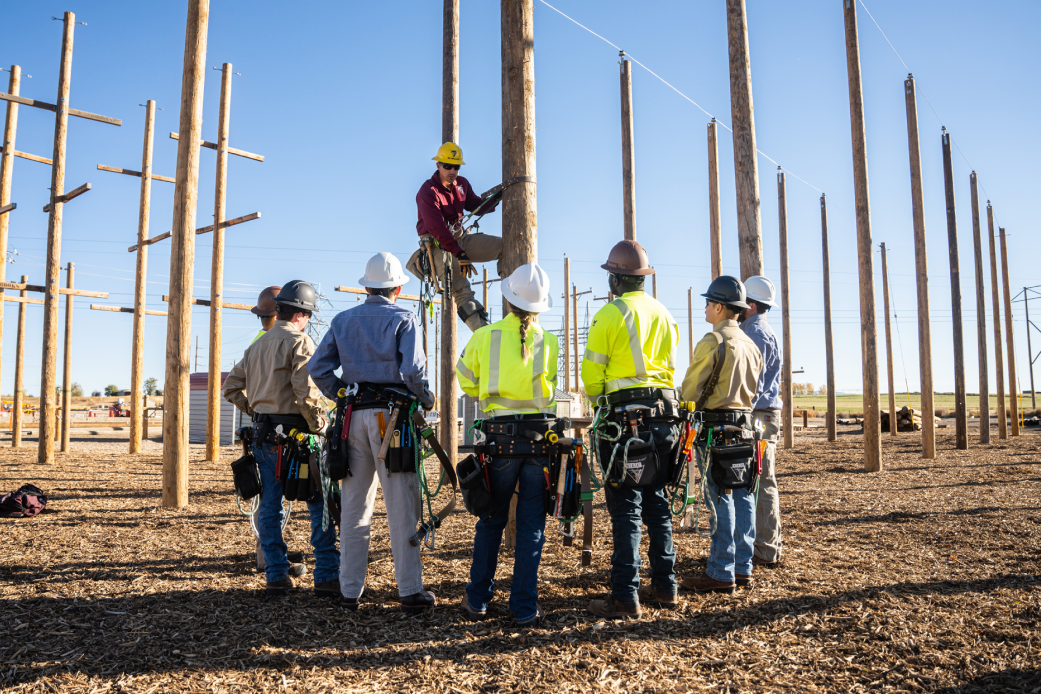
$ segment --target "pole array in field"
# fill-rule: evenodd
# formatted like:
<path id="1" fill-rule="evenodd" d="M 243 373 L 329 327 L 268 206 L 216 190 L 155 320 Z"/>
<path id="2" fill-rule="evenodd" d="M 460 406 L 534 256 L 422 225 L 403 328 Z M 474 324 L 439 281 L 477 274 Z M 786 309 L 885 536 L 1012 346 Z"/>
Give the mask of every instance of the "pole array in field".
<path id="1" fill-rule="evenodd" d="M 977 175 L 973 170 L 970 175 L 970 185 L 972 208 L 973 240 L 976 296 L 979 384 L 979 439 L 982 444 L 990 443 L 989 375 L 987 353 L 985 284 L 983 267 L 981 222 L 979 204 Z"/>
<path id="2" fill-rule="evenodd" d="M 1005 229 L 999 227 L 1005 316 L 1005 337 L 1007 352 L 1008 379 L 1010 398 L 1011 436 L 1020 436 L 1020 431 L 1018 393 L 1022 389 L 1017 388 L 1017 375 L 1015 359 L 1014 337 L 1007 249 Z"/>
<path id="3" fill-rule="evenodd" d="M 994 340 L 997 401 L 998 437 L 1000 441 L 1008 438 L 1008 429 L 1004 377 L 1004 365 L 1001 317 L 1002 312 L 999 285 L 1000 279 L 997 257 L 993 208 L 988 199 L 987 205 L 989 253 L 994 327 Z"/>
<path id="4" fill-rule="evenodd" d="M 455 376 L 455 364 L 458 353 L 458 309 L 450 282 L 444 282 L 441 345 L 440 379 L 441 383 L 439 440 L 453 465 L 457 463 L 459 440 L 457 422 L 458 385 Z M 460 5 L 459 0 L 444 0 L 443 7 L 442 135 L 442 142 L 459 142 L 459 39 Z"/>
<path id="5" fill-rule="evenodd" d="M 710 253 L 711 275 L 713 281 L 722 274 L 721 257 L 722 253 L 721 228 L 721 213 L 719 187 L 718 149 L 718 123 L 714 117 L 707 125 L 708 151 L 708 168 L 710 231 Z"/>
<path id="6" fill-rule="evenodd" d="M 735 170 L 738 233 L 741 279 L 763 274 L 762 234 L 757 154 L 754 119 L 746 5 L 745 0 L 726 0 L 728 33 L 733 142 Z"/>
<path id="7" fill-rule="evenodd" d="M 143 391 L 144 315 L 167 315 L 167 312 L 146 311 L 145 306 L 146 301 L 147 255 L 150 220 L 150 206 L 151 180 L 157 180 L 174 183 L 174 178 L 157 175 L 152 172 L 155 108 L 155 100 L 147 100 L 146 105 L 141 171 L 98 165 L 99 170 L 140 177 L 139 214 L 137 235 L 134 307 L 125 312 L 133 313 L 131 377 L 131 393 L 135 396 Z M 140 453 L 143 434 L 143 414 L 140 407 L 131 406 L 129 450 L 131 454 Z M 111 310 L 117 307 L 106 307 L 100 310 Z"/>
<path id="8" fill-rule="evenodd" d="M 167 328 L 167 352 L 164 387 L 162 506 L 170 508 L 187 506 L 188 501 L 188 415 L 192 286 L 194 274 L 196 221 L 204 80 L 209 10 L 209 0 L 189 0 L 188 6 L 179 121 L 179 135 L 173 211 L 169 290 L 172 299 L 169 305 Z"/>
<path id="9" fill-rule="evenodd" d="M 633 118 L 631 61 L 625 58 L 625 54 L 622 50 L 620 65 L 621 121 L 622 148 L 623 198 L 624 233 L 623 239 L 636 241 L 635 192 L 635 160 Z"/>
<path id="10" fill-rule="evenodd" d="M 23 387 L 24 367 L 24 351 L 27 297 L 27 289 L 22 289 L 19 296 L 23 301 L 19 302 L 16 341 L 15 385 L 12 412 L 12 447 L 16 448 L 21 446 L 21 424 L 24 393 Z M 21 276 L 21 284 L 25 285 L 28 281 L 28 276 Z"/>
<path id="11" fill-rule="evenodd" d="M 890 301 L 886 247 L 885 243 L 880 244 L 881 255 L 884 315 L 888 394 L 888 413 L 889 431 L 892 437 L 897 434 L 897 423 L 895 399 L 895 384 L 893 360 L 893 352 L 891 336 Z"/>
<path id="12" fill-rule="evenodd" d="M 565 257 L 564 268 L 564 315 L 563 319 L 564 353 L 564 391 L 570 393 L 571 392 L 571 362 L 570 317 L 571 312 L 568 294 L 568 289 L 570 286 L 570 258 Z"/>
<path id="13" fill-rule="evenodd" d="M 909 74 L 904 83 L 910 171 L 914 242 L 915 249 L 920 380 L 920 398 L 922 429 L 922 458 L 935 459 L 935 431 L 931 339 L 931 322 L 929 302 L 928 269 L 921 159 L 914 75 Z"/>
<path id="14" fill-rule="evenodd" d="M 943 127 L 942 140 L 943 162 L 950 265 L 955 383 L 956 449 L 967 449 L 967 417 L 962 308 L 960 282 L 960 266 L 958 246 L 951 145 L 950 134 Z"/>
<path id="15" fill-rule="evenodd" d="M 862 329 L 864 433 L 864 452 L 865 470 L 869 472 L 881 471 L 881 463 L 876 311 L 874 290 L 873 255 L 866 145 L 866 135 L 857 25 L 856 6 L 851 0 L 843 0 L 850 106 L 856 212 L 860 306 Z"/>
<path id="16" fill-rule="evenodd" d="M 822 235 L 823 280 L 824 321 L 825 327 L 826 375 L 827 403 L 826 427 L 828 441 L 835 441 L 837 437 L 835 378 L 830 282 L 830 259 L 826 197 L 823 193 L 820 198 Z"/>
<path id="17" fill-rule="evenodd" d="M 782 434 L 783 448 L 790 449 L 794 444 L 793 421 L 793 396 L 790 301 L 788 241 L 786 193 L 786 176 L 778 167 L 777 179 L 778 191 L 778 207 L 780 262 L 780 279 L 783 341 L 782 346 L 782 374 L 781 378 L 782 418 Z"/>
<path id="18" fill-rule="evenodd" d="M 7 102 L 3 138 L 0 142 L 0 211 L 11 206 L 11 195 L 17 128 L 18 106 L 17 102 Z M 0 267 L 0 281 L 6 281 L 6 264 L 10 214 L 0 212 Z M 21 73 L 19 65 L 12 65 L 10 71 L 8 94 L 19 96 Z M 3 328 L 3 304 L 0 300 L 0 344 L 2 344 Z M 0 298 L 4 290 L 0 289 Z"/>

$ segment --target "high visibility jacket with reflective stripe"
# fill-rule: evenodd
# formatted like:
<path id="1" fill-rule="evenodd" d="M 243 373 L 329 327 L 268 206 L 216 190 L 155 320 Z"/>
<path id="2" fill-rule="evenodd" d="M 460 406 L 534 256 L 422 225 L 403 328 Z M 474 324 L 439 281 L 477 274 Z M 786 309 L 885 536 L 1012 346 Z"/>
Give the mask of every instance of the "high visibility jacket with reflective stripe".
<path id="1" fill-rule="evenodd" d="M 478 398 L 480 409 L 493 416 L 516 414 L 555 413 L 555 390 L 557 383 L 558 337 L 532 323 L 525 337 L 530 352 L 527 359 L 523 359 L 520 335 L 520 320 L 512 313 L 497 322 L 481 328 L 473 334 L 456 365 L 456 374 L 461 388 L 466 394 Z"/>
<path id="2" fill-rule="evenodd" d="M 588 333 L 581 374 L 587 396 L 594 399 L 600 395 L 635 387 L 673 387 L 675 355 L 678 342 L 678 326 L 669 312 L 660 302 L 640 290 L 624 294 L 599 310 L 595 316 Z"/>

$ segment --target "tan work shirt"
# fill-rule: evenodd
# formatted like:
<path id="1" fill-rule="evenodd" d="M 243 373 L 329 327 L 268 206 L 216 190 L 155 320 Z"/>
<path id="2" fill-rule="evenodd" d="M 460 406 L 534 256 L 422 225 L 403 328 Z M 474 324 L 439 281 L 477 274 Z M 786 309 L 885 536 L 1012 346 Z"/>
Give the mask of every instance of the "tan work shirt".
<path id="1" fill-rule="evenodd" d="M 312 431 L 319 431 L 321 411 L 318 402 L 320 394 L 305 367 L 316 349 L 310 337 L 285 320 L 276 320 L 271 329 L 255 340 L 246 350 L 241 361 L 234 367 L 225 381 L 223 392 L 224 398 L 251 416 L 256 412 L 263 414 L 303 415 Z"/>
<path id="2" fill-rule="evenodd" d="M 763 365 L 761 352 L 755 344 L 741 329 L 737 320 L 724 320 L 714 326 L 713 332 L 720 334 L 726 347 L 724 362 L 717 385 L 706 401 L 704 409 L 751 409 L 755 397 L 759 374 Z M 718 340 L 710 331 L 696 345 L 692 364 L 688 369 L 681 388 L 681 398 L 686 401 L 697 401 L 703 392 L 717 359 Z"/>

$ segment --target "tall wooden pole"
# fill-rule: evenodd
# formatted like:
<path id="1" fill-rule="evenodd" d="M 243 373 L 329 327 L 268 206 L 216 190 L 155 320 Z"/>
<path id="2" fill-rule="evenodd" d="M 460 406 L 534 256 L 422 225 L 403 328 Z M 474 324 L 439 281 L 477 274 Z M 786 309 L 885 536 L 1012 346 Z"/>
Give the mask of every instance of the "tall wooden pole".
<path id="1" fill-rule="evenodd" d="M 1036 398 L 1034 382 L 1033 357 L 1031 338 L 1031 325 L 1029 317 L 1029 301 L 1028 288 L 1024 287 L 1023 291 L 1026 326 L 1025 330 L 1028 344 L 1028 363 L 1030 380 L 1031 394 L 1031 408 L 1036 410 Z"/>
<path id="2" fill-rule="evenodd" d="M 6 102 L 6 114 L 2 142 L 0 142 L 0 208 L 10 204 L 13 177 L 14 153 L 16 146 L 16 140 L 18 113 L 18 104 L 14 102 Z M 6 264 L 10 214 L 0 214 L 0 282 L 6 281 Z M 8 93 L 17 96 L 20 92 L 20 66 L 11 65 Z M 3 327 L 3 289 L 0 289 L 0 345 L 2 345 Z"/>
<path id="3" fill-rule="evenodd" d="M 38 464 L 50 464 L 54 463 L 56 377 L 58 308 L 59 294 L 61 242 L 64 203 L 58 197 L 64 195 L 65 161 L 75 15 L 71 12 L 64 12 L 63 39 L 56 104 L 55 127 L 49 212 L 44 300 L 42 370 L 40 402 L 40 428 L 38 454 Z"/>
<path id="4" fill-rule="evenodd" d="M 790 449 L 794 444 L 793 421 L 793 397 L 791 331 L 787 216 L 786 195 L 786 176 L 778 167 L 777 179 L 778 193 L 778 210 L 780 257 L 780 278 L 783 340 L 782 345 L 782 380 L 781 387 L 782 409 L 782 434 L 783 448 Z"/>
<path id="5" fill-rule="evenodd" d="M 26 313 L 27 304 L 23 302 L 18 305 L 18 317 L 16 341 L 15 383 L 12 416 L 12 447 L 16 448 L 21 446 L 21 425 L 23 401 L 24 397 L 23 388 L 24 352 Z M 19 296 L 24 299 L 27 297 L 27 290 L 21 290 Z M 25 285 L 28 281 L 28 276 L 22 276 L 20 282 Z"/>
<path id="6" fill-rule="evenodd" d="M 625 58 L 622 50 L 620 66 L 621 116 L 624 229 L 624 240 L 636 240 L 635 195 L 635 158 L 633 124 L 632 89 L 631 61 Z"/>
<path id="7" fill-rule="evenodd" d="M 982 444 L 990 443 L 989 376 L 988 372 L 985 285 L 983 266 L 981 221 L 979 203 L 977 174 L 973 170 L 970 175 L 970 184 L 972 207 L 973 241 L 975 273 L 979 377 L 979 439 Z"/>
<path id="8" fill-rule="evenodd" d="M 572 303 L 573 305 L 572 314 L 574 318 L 573 333 L 573 350 L 575 355 L 574 366 L 574 374 L 576 393 L 582 393 L 582 384 L 580 378 L 580 366 L 582 358 L 579 352 L 579 325 L 577 307 L 577 287 L 572 286 Z"/>
<path id="9" fill-rule="evenodd" d="M 204 79 L 208 24 L 209 0 L 189 0 L 186 24 L 185 56 L 183 66 L 177 164 L 175 183 L 170 271 L 170 298 L 168 307 L 167 350 L 164 389 L 162 503 L 164 507 L 182 507 L 188 504 L 188 416 L 192 286 L 194 274 L 195 240 Z"/>
<path id="10" fill-rule="evenodd" d="M 455 376 L 455 363 L 458 352 L 458 326 L 456 301 L 450 286 L 446 284 L 442 297 L 442 320 L 440 378 L 440 443 L 454 466 L 457 461 L 459 438 L 456 424 L 457 414 L 458 385 Z M 459 131 L 459 0 L 444 0 L 443 7 L 442 137 L 442 142 L 458 142 Z"/>
<path id="11" fill-rule="evenodd" d="M 1014 335 L 1011 300 L 1009 271 L 1005 228 L 999 228 L 1003 281 L 1003 286 L 1005 317 L 1005 339 L 1007 347 L 1007 358 L 1011 428 L 1011 436 L 1020 436 L 1020 431 L 1018 394 L 1021 389 L 1017 387 L 1017 374 L 1015 360 Z"/>
<path id="12" fill-rule="evenodd" d="M 861 324 L 862 329 L 864 436 L 865 471 L 881 471 L 876 309 L 874 290 L 873 257 L 868 174 L 866 152 L 866 135 L 857 25 L 856 6 L 852 0 L 843 0 L 849 89 L 856 211 Z"/>
<path id="13" fill-rule="evenodd" d="M 570 258 L 565 257 L 564 268 L 564 316 L 563 320 L 564 350 L 564 388 L 565 392 L 571 392 L 571 356 L 570 323 L 570 303 L 568 300 L 568 289 L 570 286 Z"/>
<path id="14" fill-rule="evenodd" d="M 826 197 L 823 193 L 820 199 L 821 211 L 823 272 L 824 280 L 824 310 L 825 332 L 826 372 L 827 406 L 826 425 L 828 441 L 835 441 L 837 437 L 837 421 L 835 385 L 835 373 L 830 284 L 830 259 Z"/>
<path id="15" fill-rule="evenodd" d="M 708 146 L 708 171 L 709 193 L 710 231 L 710 252 L 711 276 L 713 280 L 722 274 L 721 257 L 722 253 L 721 228 L 721 213 L 719 189 L 718 148 L 718 123 L 714 117 L 708 124 L 707 128 Z"/>
<path id="16" fill-rule="evenodd" d="M 226 218 L 227 167 L 230 127 L 230 109 L 232 74 L 232 63 L 223 63 L 218 124 L 214 209 L 214 227 L 212 243 L 210 311 L 208 357 L 207 424 L 205 459 L 215 461 L 220 458 L 220 441 L 221 375 L 223 273 L 225 236 L 225 229 L 222 225 Z"/>
<path id="17" fill-rule="evenodd" d="M 763 262 L 761 216 L 756 142 L 754 120 L 746 6 L 745 0 L 726 0 L 727 11 L 732 119 L 737 208 L 737 217 L 741 279 L 763 274 Z"/>
<path id="18" fill-rule="evenodd" d="M 1004 379 L 1003 348 L 1001 318 L 1001 301 L 1000 297 L 998 265 L 996 247 L 994 218 L 992 205 L 988 199 L 987 206 L 989 252 L 993 311 L 997 400 L 998 437 L 1001 441 L 1008 438 L 1008 428 Z"/>
<path id="19" fill-rule="evenodd" d="M 73 315 L 73 303 L 74 297 L 71 293 L 65 296 L 66 303 L 63 366 L 62 395 L 61 444 L 61 452 L 65 453 L 69 451 L 70 439 L 71 394 L 71 366 Z M 67 288 L 74 289 L 74 263 L 67 262 Z"/>
<path id="20" fill-rule="evenodd" d="M 694 340 L 693 317 L 693 309 L 692 288 L 688 288 L 688 336 L 689 358 L 689 363 L 692 364 L 694 357 Z"/>
<path id="21" fill-rule="evenodd" d="M 433 386 L 434 388 L 435 400 L 438 396 L 439 392 L 438 384 L 442 371 L 439 348 L 440 341 L 440 325 L 441 309 L 435 310 L 434 325 L 435 334 L 434 347 L 434 354 L 435 374 Z M 445 423 L 442 419 L 442 429 L 445 428 Z M 439 412 L 443 413 L 443 409 L 439 409 Z"/>
<path id="22" fill-rule="evenodd" d="M 881 255 L 884 311 L 884 320 L 886 352 L 889 417 L 889 429 L 891 436 L 895 436 L 897 432 L 897 422 L 895 396 L 895 382 L 893 360 L 893 352 L 891 336 L 890 307 L 888 273 L 886 247 L 885 243 L 880 243 Z"/>
<path id="23" fill-rule="evenodd" d="M 905 102 L 908 138 L 916 270 L 918 321 L 922 435 L 922 459 L 935 459 L 935 433 L 931 341 L 931 323 L 929 301 L 928 268 L 921 162 L 915 82 L 910 73 L 905 81 Z"/>
<path id="24" fill-rule="evenodd" d="M 155 100 L 148 100 L 145 105 L 146 109 L 141 176 L 135 286 L 131 375 L 131 394 L 136 400 L 143 392 L 143 382 L 144 340 L 147 264 L 148 245 L 144 242 L 149 238 L 151 181 L 154 134 Z M 145 412 L 135 403 L 131 407 L 129 453 L 134 454 L 141 452 Z"/>
<path id="25" fill-rule="evenodd" d="M 949 248 L 952 305 L 954 362 L 955 370 L 955 393 L 956 449 L 967 449 L 967 416 L 962 309 L 960 282 L 960 266 L 958 246 L 952 159 L 950 134 L 943 127 L 942 138 L 943 162 Z"/>
<path id="26" fill-rule="evenodd" d="M 522 177 L 528 180 L 506 188 L 502 197 L 503 276 L 507 276 L 518 267 L 537 260 L 537 233 L 535 120 L 533 0 L 501 0 L 502 110 L 502 181 Z"/>

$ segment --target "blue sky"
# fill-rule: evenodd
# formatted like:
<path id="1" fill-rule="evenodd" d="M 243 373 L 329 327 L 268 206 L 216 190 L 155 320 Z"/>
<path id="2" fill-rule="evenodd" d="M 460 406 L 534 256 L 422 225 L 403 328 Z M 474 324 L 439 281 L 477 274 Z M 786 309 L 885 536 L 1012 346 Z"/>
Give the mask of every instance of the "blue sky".
<path id="1" fill-rule="evenodd" d="M 356 304 L 354 296 L 332 292 L 333 285 L 356 285 L 370 255 L 387 249 L 405 260 L 415 247 L 415 191 L 433 171 L 430 159 L 440 142 L 441 2 L 400 0 L 395 3 L 313 2 L 302 5 L 212 0 L 207 66 L 234 63 L 231 145 L 265 155 L 265 163 L 230 157 L 227 217 L 261 211 L 262 219 L 227 230 L 226 300 L 253 303 L 260 288 L 298 278 L 320 283 L 332 302 L 324 317 Z M 62 24 L 49 18 L 70 9 L 88 26 L 76 26 L 71 106 L 123 119 L 122 128 L 70 118 L 66 189 L 91 181 L 94 190 L 66 206 L 62 261 L 75 261 L 77 287 L 110 291 L 110 300 L 76 300 L 72 378 L 90 391 L 111 384 L 130 386 L 131 315 L 88 310 L 91 302 L 131 306 L 138 179 L 95 170 L 98 164 L 139 169 L 145 100 L 157 100 L 154 172 L 173 176 L 182 62 L 186 3 L 85 2 L 72 5 L 36 1 L 0 4 L 0 25 L 6 27 L 0 66 L 22 65 L 22 96 L 54 101 Z M 968 388 L 978 389 L 976 322 L 969 174 L 974 167 L 1009 237 L 1012 285 L 1041 284 L 1033 258 L 1038 144 L 1034 132 L 1038 107 L 1038 3 L 1010 1 L 1001 12 L 967 1 L 899 3 L 864 0 L 918 80 L 933 327 L 935 388 L 953 390 L 950 283 L 940 139 L 941 117 L 961 151 L 954 159 Z M 847 78 L 841 0 L 747 1 L 758 147 L 814 187 L 787 177 L 794 365 L 807 370 L 798 380 L 824 383 L 819 188 L 828 193 L 838 390 L 858 391 L 862 382 Z M 579 288 L 606 295 L 606 276 L 598 267 L 623 230 L 617 50 L 535 0 L 535 49 L 539 258 L 559 290 L 567 253 Z M 709 281 L 706 115 L 646 71 L 633 66 L 638 236 L 659 272 L 658 295 L 681 324 L 680 370 L 687 368 L 686 289 L 701 293 Z M 896 381 L 918 389 L 915 278 L 903 84 L 905 68 L 860 6 L 859 11 L 874 242 L 886 241 L 898 331 L 894 336 Z M 557 0 L 552 4 L 630 53 L 727 125 L 730 121 L 726 20 L 724 1 L 633 3 L 611 0 Z M 499 10 L 496 2 L 461 0 L 461 143 L 468 163 L 463 172 L 479 191 L 501 178 Z M 9 249 L 19 251 L 6 276 L 42 280 L 50 168 L 19 158 L 15 167 Z M 724 271 L 738 273 L 732 141 L 724 130 L 720 138 Z M 759 157 L 766 275 L 778 273 L 776 167 Z M 50 157 L 54 118 L 45 111 L 21 107 L 17 149 Z M 258 327 L 254 316 L 228 310 L 224 324 L 224 369 L 230 368 Z M 161 309 L 169 275 L 169 243 L 160 241 L 149 252 L 148 308 Z M 28 307 L 26 391 L 38 395 L 43 311 Z M 163 379 L 166 319 L 147 318 L 145 374 Z M 0 391 L 13 392 L 16 309 L 6 304 Z M 198 226 L 212 221 L 215 152 L 202 150 Z M 151 235 L 170 230 L 173 184 L 153 183 Z M 209 70 L 205 87 L 203 139 L 215 140 L 220 74 Z M 200 236 L 197 247 L 195 295 L 209 298 L 211 236 Z M 1025 323 L 1021 303 L 1015 305 L 1017 361 L 1024 388 L 1028 387 Z M 207 308 L 195 308 L 192 330 L 201 337 L 200 368 L 206 364 Z M 545 326 L 559 327 L 563 314 L 558 307 L 542 318 Z M 488 217 L 481 230 L 499 234 L 497 214 Z M 876 252 L 876 296 L 881 313 L 881 269 Z M 707 329 L 695 309 L 695 340 Z M 988 323 L 992 385 L 994 336 Z M 885 371 L 879 314 L 880 368 Z M 985 256 L 989 320 L 989 259 Z"/>

